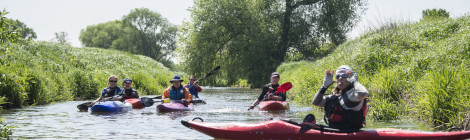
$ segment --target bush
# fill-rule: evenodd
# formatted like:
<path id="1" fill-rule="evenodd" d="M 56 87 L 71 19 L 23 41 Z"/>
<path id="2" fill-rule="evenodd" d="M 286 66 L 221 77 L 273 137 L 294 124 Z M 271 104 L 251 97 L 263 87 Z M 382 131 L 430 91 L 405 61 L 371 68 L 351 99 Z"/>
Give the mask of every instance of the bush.
<path id="1" fill-rule="evenodd" d="M 438 8 L 440 9 L 435 9 L 435 8 L 433 9 L 427 9 L 422 11 L 422 17 L 423 19 L 434 18 L 449 18 L 449 12 L 448 12 L 444 9 Z"/>

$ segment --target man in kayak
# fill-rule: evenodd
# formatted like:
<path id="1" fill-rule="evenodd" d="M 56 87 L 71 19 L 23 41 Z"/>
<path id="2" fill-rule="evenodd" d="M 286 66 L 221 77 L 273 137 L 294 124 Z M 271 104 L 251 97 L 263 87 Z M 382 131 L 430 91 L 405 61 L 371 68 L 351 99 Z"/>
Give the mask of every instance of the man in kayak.
<path id="1" fill-rule="evenodd" d="M 276 93 L 277 89 L 279 86 L 279 84 L 280 76 L 278 72 L 273 72 L 271 75 L 271 83 L 267 84 L 264 86 L 262 91 L 257 100 L 250 106 L 248 110 L 254 109 L 254 107 L 260 103 L 262 101 L 270 100 L 279 101 L 285 101 L 286 99 L 286 94 L 287 93 L 283 92 Z"/>
<path id="2" fill-rule="evenodd" d="M 341 65 L 336 71 L 336 81 L 333 81 L 333 75 L 334 71 L 326 70 L 323 84 L 319 91 L 316 94 L 312 102 L 313 105 L 318 106 L 324 107 L 325 116 L 324 117 L 325 121 L 330 127 L 342 130 L 351 131 L 356 131 L 363 127 L 367 108 L 366 102 L 367 104 L 366 98 L 369 94 L 366 88 L 357 81 L 358 78 L 357 73 L 353 72 L 351 68 L 346 65 Z M 325 96 L 325 92 L 331 84 L 336 83 L 336 86 L 333 90 L 331 94 Z"/>
<path id="3" fill-rule="evenodd" d="M 124 94 L 123 95 L 123 99 L 139 98 L 138 92 L 134 89 L 132 89 L 132 80 L 129 78 L 125 78 L 123 82 L 124 89 L 123 90 Z"/>
<path id="4" fill-rule="evenodd" d="M 188 83 L 183 86 L 186 88 L 188 88 L 188 91 L 189 89 L 191 95 L 196 98 L 199 98 L 198 93 L 199 92 L 203 91 L 202 90 L 202 89 L 197 83 L 196 81 L 195 83 L 195 78 L 192 74 L 189 78 L 189 83 Z"/>
<path id="5" fill-rule="evenodd" d="M 112 101 L 120 101 L 122 98 L 123 93 L 121 88 L 117 86 L 118 78 L 117 76 L 113 75 L 111 75 L 108 79 L 108 87 L 107 87 L 103 89 L 100 97 L 91 104 L 92 105 L 99 101 L 107 101 L 105 100 Z"/>
<path id="6" fill-rule="evenodd" d="M 183 87 L 181 84 L 184 80 L 183 80 L 179 77 L 181 76 L 175 75 L 171 81 L 169 82 L 173 84 L 173 85 L 164 90 L 162 97 L 162 100 L 164 100 L 167 98 L 174 101 L 181 101 L 181 103 L 183 103 L 187 105 L 189 105 L 190 101 L 192 101 L 192 97 L 188 89 Z"/>

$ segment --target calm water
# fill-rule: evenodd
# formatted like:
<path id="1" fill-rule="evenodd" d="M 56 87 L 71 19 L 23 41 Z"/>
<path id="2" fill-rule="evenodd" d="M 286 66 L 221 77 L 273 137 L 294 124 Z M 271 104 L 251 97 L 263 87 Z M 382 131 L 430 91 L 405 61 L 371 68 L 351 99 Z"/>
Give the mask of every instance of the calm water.
<path id="1" fill-rule="evenodd" d="M 212 139 L 212 138 L 196 131 L 187 128 L 180 124 L 180 120 L 189 120 L 195 117 L 199 117 L 203 118 L 205 122 L 260 122 L 271 118 L 280 119 L 290 119 L 300 122 L 306 114 L 313 113 L 317 116 L 318 121 L 322 120 L 322 113 L 317 111 L 309 106 L 303 107 L 291 104 L 290 111 L 274 113 L 260 112 L 257 109 L 249 111 L 247 109 L 260 93 L 260 90 L 256 90 L 241 88 L 206 88 L 198 95 L 207 102 L 207 104 L 195 106 L 195 111 L 187 112 L 158 114 L 156 110 L 156 105 L 142 109 L 135 109 L 127 113 L 119 114 L 98 115 L 87 112 L 79 112 L 75 106 L 86 101 L 72 101 L 43 106 L 39 106 L 8 111 L 3 112 L 0 116 L 6 118 L 6 123 L 18 127 L 13 130 L 13 135 L 15 139 Z M 364 129 L 381 128 L 397 128 L 419 130 L 430 130 L 426 126 L 414 123 L 410 121 L 403 121 L 375 123 L 368 121 L 368 126 Z"/>

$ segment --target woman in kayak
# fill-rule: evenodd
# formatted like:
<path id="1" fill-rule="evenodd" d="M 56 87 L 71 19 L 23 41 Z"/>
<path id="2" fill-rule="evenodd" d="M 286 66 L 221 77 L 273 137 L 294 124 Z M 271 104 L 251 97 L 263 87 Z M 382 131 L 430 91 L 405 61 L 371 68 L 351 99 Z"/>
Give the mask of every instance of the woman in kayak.
<path id="1" fill-rule="evenodd" d="M 123 82 L 124 89 L 123 90 L 124 94 L 123 95 L 123 99 L 139 98 L 138 92 L 134 89 L 132 89 L 132 80 L 129 78 L 125 78 Z"/>
<path id="2" fill-rule="evenodd" d="M 92 105 L 96 104 L 94 103 L 103 100 L 115 101 L 119 101 L 123 98 L 121 97 L 123 93 L 121 88 L 117 86 L 118 77 L 114 75 L 110 75 L 112 76 L 108 77 L 108 87 L 107 87 L 102 90 L 101 97 L 100 97 L 91 104 Z"/>
<path id="3" fill-rule="evenodd" d="M 177 75 L 175 75 L 171 81 L 169 82 L 173 84 L 173 85 L 167 88 L 164 92 L 162 96 L 162 100 L 169 98 L 170 100 L 177 101 L 181 100 L 181 103 L 184 103 L 188 105 L 192 99 L 192 97 L 188 89 L 183 87 L 180 83 L 184 81 Z"/>
<path id="4" fill-rule="evenodd" d="M 343 65 L 336 70 L 336 81 L 333 81 L 333 75 L 334 71 L 326 70 L 323 84 L 319 91 L 316 94 L 313 100 L 312 105 L 324 107 L 325 113 L 324 120 L 330 127 L 342 130 L 351 131 L 356 131 L 363 127 L 367 108 L 366 102 L 367 104 L 366 98 L 369 94 L 366 88 L 357 81 L 357 73 L 353 72 L 349 66 Z M 336 83 L 336 86 L 333 90 L 331 94 L 325 96 L 325 92 L 331 84 Z"/>
<path id="5" fill-rule="evenodd" d="M 285 101 L 286 99 L 286 94 L 287 93 L 283 92 L 276 93 L 277 89 L 279 86 L 279 84 L 280 76 L 278 72 L 273 72 L 271 75 L 271 83 L 265 85 L 261 93 L 255 102 L 250 106 L 248 110 L 254 109 L 254 107 L 260 103 L 262 101 L 270 100 L 279 101 Z"/>
<path id="6" fill-rule="evenodd" d="M 195 83 L 195 78 L 192 74 L 189 78 L 189 83 L 188 83 L 183 86 L 186 88 L 188 88 L 188 91 L 189 89 L 191 95 L 196 98 L 199 98 L 198 93 L 199 92 L 203 91 L 202 90 L 202 89 L 197 83 L 196 81 Z"/>

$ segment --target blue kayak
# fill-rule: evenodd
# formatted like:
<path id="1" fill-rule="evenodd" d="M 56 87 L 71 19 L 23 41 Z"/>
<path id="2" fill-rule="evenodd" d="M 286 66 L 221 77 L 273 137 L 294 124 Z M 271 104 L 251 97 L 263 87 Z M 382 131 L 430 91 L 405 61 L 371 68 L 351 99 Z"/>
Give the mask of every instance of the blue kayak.
<path id="1" fill-rule="evenodd" d="M 119 101 L 102 101 L 97 103 L 91 107 L 91 112 L 127 112 L 132 109 L 132 104 L 125 102 L 124 103 Z"/>

